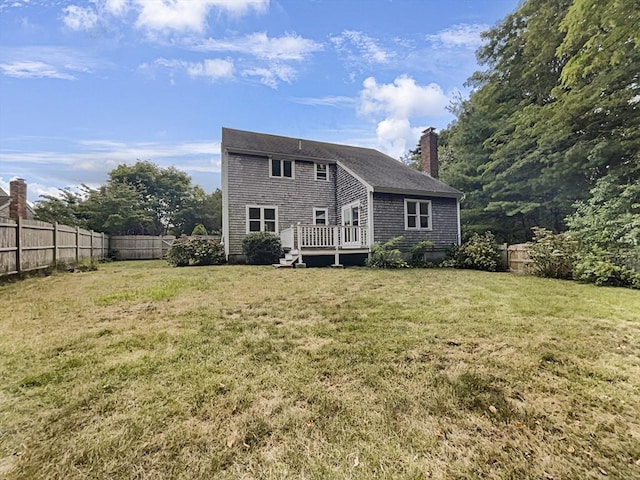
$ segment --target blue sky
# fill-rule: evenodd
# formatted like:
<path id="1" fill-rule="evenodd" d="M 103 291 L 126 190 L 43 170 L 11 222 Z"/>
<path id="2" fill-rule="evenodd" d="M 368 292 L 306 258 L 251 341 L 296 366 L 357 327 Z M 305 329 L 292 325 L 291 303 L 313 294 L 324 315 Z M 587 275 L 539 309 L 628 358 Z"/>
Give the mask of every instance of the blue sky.
<path id="1" fill-rule="evenodd" d="M 454 119 L 446 109 L 452 99 L 469 93 L 463 82 L 478 68 L 474 53 L 481 43 L 480 34 L 518 7 L 517 0 L 89 0 L 0 0 L 0 186 L 6 189 L 11 178 L 20 177 L 28 181 L 30 201 L 63 188 L 86 184 L 94 187 L 106 182 L 108 172 L 120 164 L 148 159 L 163 167 L 172 165 L 188 173 L 208 193 L 220 186 L 220 141 L 222 126 L 275 134 L 376 148 L 397 158 L 416 144 L 421 130 L 431 125 L 441 130 Z"/>

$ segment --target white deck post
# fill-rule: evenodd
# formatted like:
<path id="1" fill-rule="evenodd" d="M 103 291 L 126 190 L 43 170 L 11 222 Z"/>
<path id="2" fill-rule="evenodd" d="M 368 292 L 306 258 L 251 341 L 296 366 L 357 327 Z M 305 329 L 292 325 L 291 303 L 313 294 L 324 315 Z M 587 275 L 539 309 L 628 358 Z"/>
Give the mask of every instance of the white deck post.
<path id="1" fill-rule="evenodd" d="M 340 264 L 339 248 L 340 246 L 340 227 L 338 226 L 334 226 L 334 235 L 333 242 L 335 247 L 334 260 L 334 266 L 339 266 Z"/>

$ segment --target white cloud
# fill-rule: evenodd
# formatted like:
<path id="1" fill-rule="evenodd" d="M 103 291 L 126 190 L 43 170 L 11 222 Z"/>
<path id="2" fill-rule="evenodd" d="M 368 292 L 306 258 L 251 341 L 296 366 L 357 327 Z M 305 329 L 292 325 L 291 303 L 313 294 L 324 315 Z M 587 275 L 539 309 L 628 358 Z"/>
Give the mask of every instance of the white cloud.
<path id="1" fill-rule="evenodd" d="M 63 20 L 66 26 L 74 30 L 90 30 L 96 27 L 99 22 L 107 23 L 110 19 L 123 17 L 131 11 L 136 15 L 135 26 L 152 34 L 168 32 L 203 32 L 207 24 L 207 18 L 211 12 L 215 10 L 237 16 L 245 15 L 251 12 L 262 13 L 268 9 L 269 0 L 91 0 L 91 5 L 85 7 L 74 5 L 67 6 L 63 10 Z"/>
<path id="2" fill-rule="evenodd" d="M 234 66 L 233 62 L 229 60 L 217 59 L 207 59 L 200 63 L 192 64 L 187 67 L 187 72 L 193 77 L 203 76 L 212 79 L 228 79 L 233 78 Z"/>
<path id="3" fill-rule="evenodd" d="M 338 36 L 332 37 L 331 41 L 340 52 L 345 52 L 349 58 L 353 60 L 358 59 L 364 59 L 367 63 L 378 64 L 387 64 L 392 58 L 396 56 L 395 52 L 385 50 L 378 44 L 376 40 L 362 32 L 350 30 L 345 30 Z"/>
<path id="4" fill-rule="evenodd" d="M 489 26 L 484 24 L 458 24 L 434 34 L 426 36 L 426 40 L 437 46 L 448 48 L 459 48 L 476 49 L 482 45 L 481 33 L 489 29 Z"/>
<path id="5" fill-rule="evenodd" d="M 0 50 L 0 72 L 5 75 L 17 78 L 49 78 L 69 80 L 75 80 L 77 73 L 88 73 L 108 65 L 105 61 L 92 58 L 79 51 L 65 47 L 47 46 L 37 46 L 35 47 L 8 47 Z"/>
<path id="6" fill-rule="evenodd" d="M 184 70 L 191 78 L 204 77 L 213 80 L 217 80 L 230 79 L 234 78 L 234 64 L 232 60 L 218 59 L 206 59 L 201 62 L 189 62 L 178 60 L 171 60 L 160 58 L 155 61 L 156 65 L 167 68 L 171 70 Z M 144 70 L 149 68 L 149 64 L 144 64 L 139 67 Z"/>
<path id="7" fill-rule="evenodd" d="M 46 78 L 70 80 L 74 80 L 76 78 L 71 74 L 59 71 L 55 66 L 39 61 L 27 61 L 17 61 L 9 63 L 4 63 L 0 64 L 0 69 L 4 75 L 12 77 L 25 79 L 32 78 Z"/>
<path id="8" fill-rule="evenodd" d="M 71 166 L 89 170 L 104 170 L 105 163 L 116 166 L 121 163 L 131 163 L 139 159 L 149 159 L 153 161 L 157 161 L 181 157 L 200 156 L 210 157 L 213 155 L 220 156 L 220 142 L 192 142 L 174 143 L 148 142 L 136 142 L 128 143 L 105 140 L 85 140 L 68 144 L 69 149 L 64 151 L 35 151 L 23 153 L 11 150 L 0 150 L 0 161 L 24 164 L 55 164 Z"/>
<path id="9" fill-rule="evenodd" d="M 132 4 L 138 10 L 137 27 L 152 31 L 187 31 L 202 32 L 206 25 L 206 19 L 213 8 L 235 15 L 244 15 L 251 11 L 261 13 L 268 8 L 269 0 L 132 0 Z"/>
<path id="10" fill-rule="evenodd" d="M 449 103 L 449 99 L 440 86 L 434 83 L 424 86 L 418 85 L 413 78 L 403 75 L 396 78 L 392 84 L 378 84 L 374 77 L 367 78 L 363 83 L 363 89 L 360 93 L 360 99 L 359 112 L 366 115 L 377 113 L 382 113 L 395 118 L 404 118 L 412 116 L 439 115 L 445 113 L 446 107 Z"/>
<path id="11" fill-rule="evenodd" d="M 117 16 L 123 15 L 129 8 L 130 6 L 129 0 L 104 0 L 104 10 L 108 13 Z"/>
<path id="12" fill-rule="evenodd" d="M 63 20 L 66 26 L 74 30 L 90 30 L 94 29 L 98 21 L 98 16 L 95 11 L 95 10 L 89 7 L 80 7 L 75 5 L 71 5 L 63 9 L 64 15 Z"/>
<path id="13" fill-rule="evenodd" d="M 280 37 L 269 38 L 265 32 L 258 32 L 235 39 L 209 39 L 191 46 L 191 50 L 207 52 L 232 52 L 254 57 L 258 64 L 248 66 L 241 72 L 244 77 L 259 77 L 261 83 L 275 89 L 281 82 L 291 83 L 297 76 L 297 71 L 290 62 L 300 62 L 306 59 L 313 53 L 323 49 L 322 45 L 312 40 L 304 38 L 295 34 L 287 34 Z"/>
<path id="14" fill-rule="evenodd" d="M 261 59 L 285 61 L 299 61 L 303 60 L 313 53 L 323 49 L 322 45 L 312 40 L 293 34 L 289 34 L 279 37 L 269 38 L 267 34 L 263 32 L 257 32 L 241 38 L 233 39 L 214 39 L 210 38 L 193 46 L 192 49 L 198 51 L 221 51 L 241 53 L 254 56 Z"/>
<path id="15" fill-rule="evenodd" d="M 304 105 L 317 106 L 344 107 L 350 106 L 355 104 L 356 100 L 352 97 L 340 96 L 327 96 L 323 97 L 298 97 L 292 98 L 293 102 Z"/>
<path id="16" fill-rule="evenodd" d="M 450 102 L 450 97 L 445 94 L 440 86 L 434 83 L 426 85 L 418 85 L 413 78 L 403 75 L 396 78 L 393 83 L 385 84 L 379 84 L 374 77 L 367 78 L 363 83 L 363 88 L 360 93 L 358 108 L 358 113 L 376 119 L 377 123 L 376 132 L 380 148 L 396 158 L 402 155 L 408 148 L 413 146 L 419 137 L 422 126 L 412 126 L 412 120 L 424 119 L 424 117 L 441 117 L 447 115 L 446 107 Z"/>
<path id="17" fill-rule="evenodd" d="M 60 189 L 56 187 L 52 187 L 48 186 L 38 183 L 29 183 L 28 186 L 28 194 L 30 198 L 38 198 L 46 195 L 56 197 L 60 197 Z"/>
<path id="18" fill-rule="evenodd" d="M 283 64 L 273 64 L 266 67 L 259 67 L 246 69 L 242 71 L 243 76 L 250 77 L 255 76 L 260 78 L 261 83 L 275 89 L 281 81 L 282 82 L 291 83 L 296 77 L 296 71 L 291 66 Z"/>

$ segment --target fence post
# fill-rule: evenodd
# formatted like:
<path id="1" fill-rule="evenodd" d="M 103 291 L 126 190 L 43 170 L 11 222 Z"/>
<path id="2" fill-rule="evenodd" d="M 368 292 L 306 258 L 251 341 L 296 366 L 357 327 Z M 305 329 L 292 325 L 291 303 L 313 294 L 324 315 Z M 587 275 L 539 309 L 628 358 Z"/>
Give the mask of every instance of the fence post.
<path id="1" fill-rule="evenodd" d="M 101 235 L 101 259 L 104 259 L 105 257 L 105 239 L 104 232 L 102 232 Z"/>
<path id="2" fill-rule="evenodd" d="M 59 260 L 58 241 L 58 222 L 56 221 L 53 225 L 53 262 L 54 266 L 57 266 Z"/>
<path id="3" fill-rule="evenodd" d="M 19 216 L 16 221 L 17 222 L 16 231 L 16 268 L 17 272 L 21 272 L 22 270 L 21 266 L 22 262 L 22 221 Z"/>
<path id="4" fill-rule="evenodd" d="M 75 238 L 76 248 L 76 263 L 79 263 L 80 259 L 80 227 L 76 225 L 76 234 Z"/>

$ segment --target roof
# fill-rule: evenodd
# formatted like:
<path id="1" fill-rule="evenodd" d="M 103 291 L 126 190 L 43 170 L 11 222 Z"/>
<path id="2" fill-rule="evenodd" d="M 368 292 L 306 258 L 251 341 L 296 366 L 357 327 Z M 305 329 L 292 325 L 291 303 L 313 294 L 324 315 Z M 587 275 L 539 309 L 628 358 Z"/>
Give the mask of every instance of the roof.
<path id="1" fill-rule="evenodd" d="M 374 149 L 315 141 L 226 128 L 222 128 L 222 149 L 239 153 L 288 157 L 295 159 L 315 161 L 327 161 L 339 163 L 371 186 L 375 192 L 400 193 L 408 193 L 461 198 L 463 193 L 428 175 L 416 170 L 389 156 Z"/>

